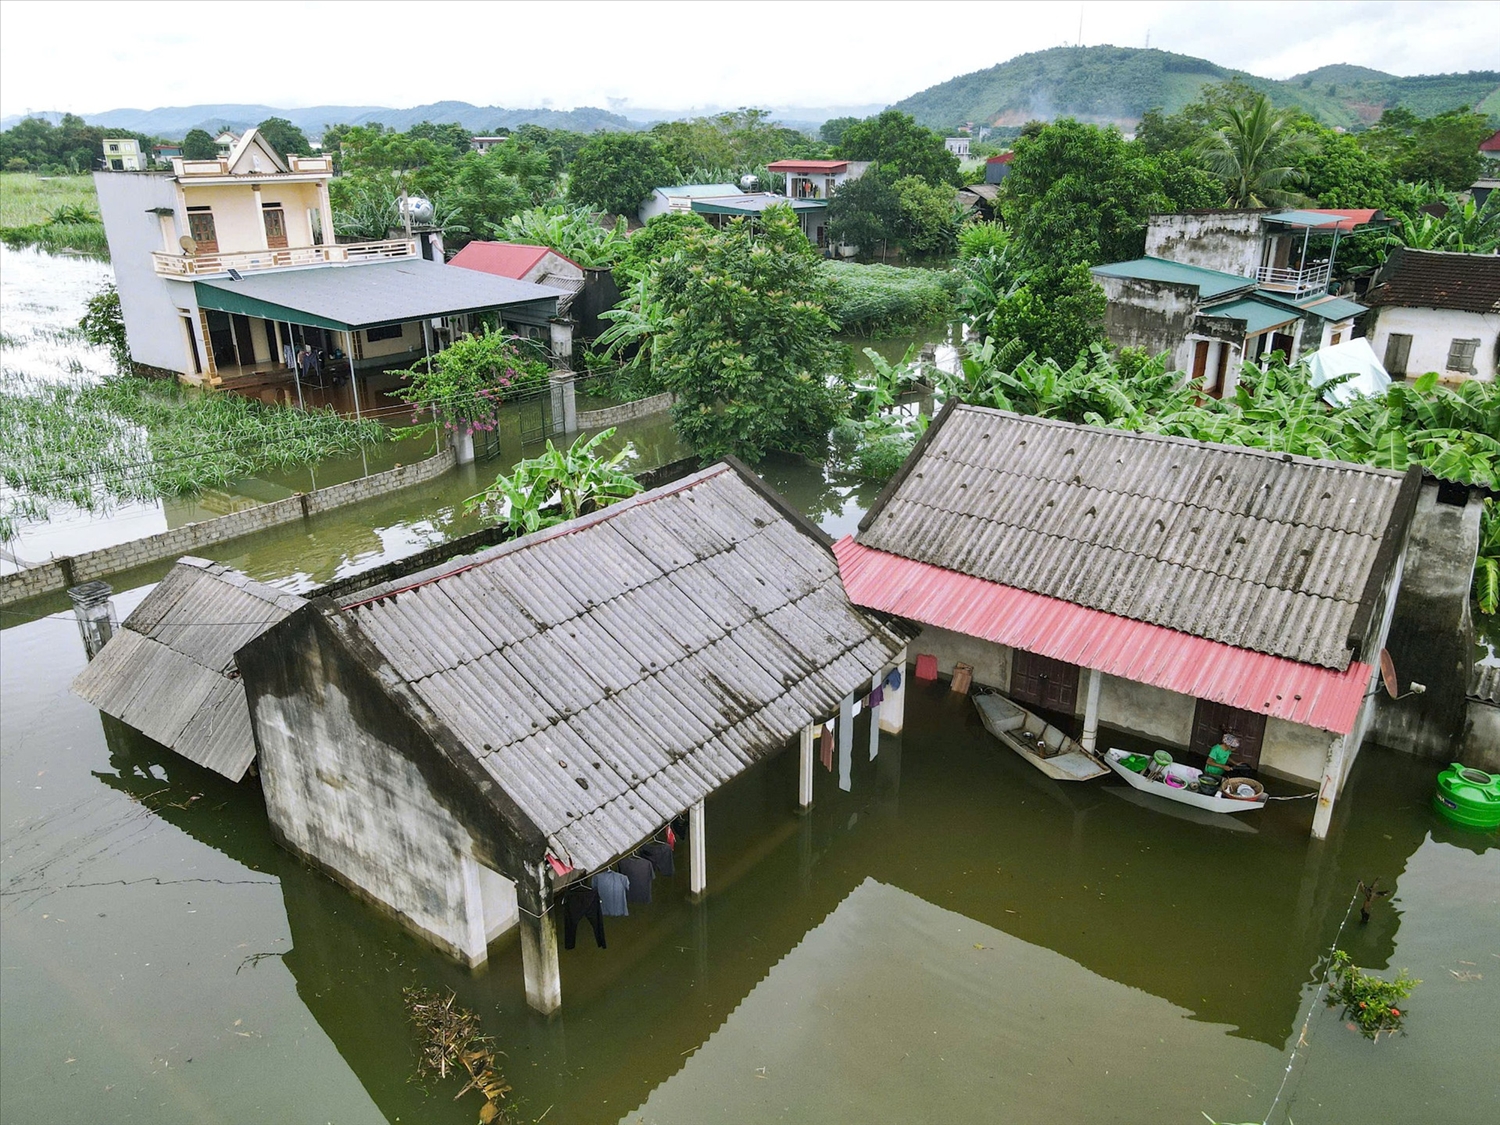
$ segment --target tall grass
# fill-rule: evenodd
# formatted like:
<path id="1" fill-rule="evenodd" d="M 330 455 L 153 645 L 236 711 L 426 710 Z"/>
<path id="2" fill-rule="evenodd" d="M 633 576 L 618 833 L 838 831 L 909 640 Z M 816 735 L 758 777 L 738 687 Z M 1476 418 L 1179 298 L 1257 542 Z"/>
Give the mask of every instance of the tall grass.
<path id="1" fill-rule="evenodd" d="M 46 177 L 28 173 L 0 173 L 0 240 L 13 247 L 36 246 L 50 253 L 72 251 L 107 257 L 108 249 L 103 226 L 98 220 L 98 202 L 92 179 L 88 176 L 66 176 Z"/>
<path id="2" fill-rule="evenodd" d="M 827 311 L 840 325 L 842 331 L 868 337 L 898 335 L 917 329 L 945 323 L 953 316 L 958 277 L 950 271 L 826 261 L 819 268 L 831 283 Z"/>

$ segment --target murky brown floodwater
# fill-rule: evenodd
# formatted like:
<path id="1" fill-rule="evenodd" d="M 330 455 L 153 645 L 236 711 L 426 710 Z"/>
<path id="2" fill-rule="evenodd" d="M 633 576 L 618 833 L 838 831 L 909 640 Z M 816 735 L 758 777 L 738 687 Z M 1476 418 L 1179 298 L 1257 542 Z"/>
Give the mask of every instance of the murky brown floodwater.
<path id="1" fill-rule="evenodd" d="M 683 875 L 656 883 L 654 903 L 608 923 L 608 950 L 584 942 L 562 954 L 564 1011 L 549 1022 L 524 1008 L 516 938 L 501 939 L 478 975 L 457 968 L 272 844 L 256 784 L 232 786 L 107 719 L 67 690 L 85 660 L 74 624 L 58 603 L 4 615 L 0 652 L 0 1118 L 7 1122 L 473 1122 L 477 1106 L 411 1084 L 414 1052 L 399 993 L 407 985 L 455 989 L 496 1038 L 524 1120 L 555 1122 L 1125 1122 L 1260 1121 L 1318 1123 L 1480 1123 L 1500 1119 L 1493 1030 L 1500 1003 L 1500 841 L 1444 828 L 1427 809 L 1436 765 L 1366 747 L 1323 844 L 1308 841 L 1309 801 L 1276 804 L 1234 830 L 1192 823 L 1127 800 L 1114 782 L 1050 783 L 984 734 L 969 702 L 939 688 L 910 694 L 906 732 L 869 761 L 861 724 L 849 794 L 819 768 L 812 814 L 797 816 L 794 754 L 765 763 L 708 802 L 708 896 L 690 903 Z M 469 529 L 456 504 L 477 489 L 483 469 L 221 548 L 215 556 L 267 581 L 301 590 Z M 1394 889 L 1365 927 L 1352 918 L 1340 942 L 1363 967 L 1421 977 L 1404 1037 L 1369 1044 L 1313 999 L 1318 971 L 1360 878 Z M 773 463 L 764 475 L 835 535 L 849 531 L 877 490 L 830 482 L 800 463 Z M 116 580 L 123 618 L 166 567 Z M 670 436 L 646 426 L 638 439 L 669 460 Z M 1305 1018 L 1307 1047 L 1276 1097 Z"/>

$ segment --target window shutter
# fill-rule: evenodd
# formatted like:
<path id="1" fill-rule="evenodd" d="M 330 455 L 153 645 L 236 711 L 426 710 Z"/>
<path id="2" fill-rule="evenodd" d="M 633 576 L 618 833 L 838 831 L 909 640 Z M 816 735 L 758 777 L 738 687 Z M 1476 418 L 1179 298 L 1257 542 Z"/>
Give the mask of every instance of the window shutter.
<path id="1" fill-rule="evenodd" d="M 1454 339 L 1451 343 L 1447 361 L 1447 370 L 1474 374 L 1474 359 L 1480 341 L 1476 339 Z"/>

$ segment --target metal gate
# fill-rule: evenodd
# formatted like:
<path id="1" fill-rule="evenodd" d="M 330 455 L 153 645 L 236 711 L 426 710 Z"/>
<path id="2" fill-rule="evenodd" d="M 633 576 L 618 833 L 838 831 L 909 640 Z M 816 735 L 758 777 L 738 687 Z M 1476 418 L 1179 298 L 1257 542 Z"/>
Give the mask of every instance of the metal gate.
<path id="1" fill-rule="evenodd" d="M 553 433 L 551 422 L 551 392 L 545 392 L 517 402 L 520 439 L 523 449 L 527 446 L 541 443 Z"/>

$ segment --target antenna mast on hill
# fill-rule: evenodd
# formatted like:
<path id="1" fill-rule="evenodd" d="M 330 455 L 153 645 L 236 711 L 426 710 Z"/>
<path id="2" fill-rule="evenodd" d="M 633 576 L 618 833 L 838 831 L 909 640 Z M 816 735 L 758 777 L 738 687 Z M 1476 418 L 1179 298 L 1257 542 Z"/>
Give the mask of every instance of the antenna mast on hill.
<path id="1" fill-rule="evenodd" d="M 1082 35 L 1084 15 L 1084 7 L 1083 3 L 1080 3 L 1080 13 L 1077 45 L 1080 49 L 1082 45 Z"/>

